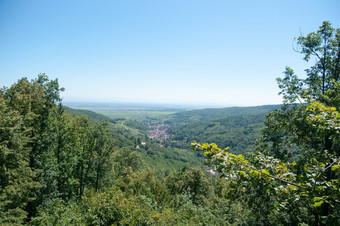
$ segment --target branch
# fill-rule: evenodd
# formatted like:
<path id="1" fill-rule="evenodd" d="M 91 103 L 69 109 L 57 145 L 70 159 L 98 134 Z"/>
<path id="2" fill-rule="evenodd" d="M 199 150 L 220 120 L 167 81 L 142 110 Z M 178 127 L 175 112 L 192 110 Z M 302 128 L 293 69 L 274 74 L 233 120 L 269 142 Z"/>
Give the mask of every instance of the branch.
<path id="1" fill-rule="evenodd" d="M 283 179 L 277 177 L 270 174 L 268 176 L 281 182 L 288 184 L 290 184 L 303 189 L 307 189 L 307 187 L 302 186 L 293 182 L 287 181 Z"/>
<path id="2" fill-rule="evenodd" d="M 323 172 L 324 172 L 331 167 L 340 160 L 340 158 L 337 159 L 323 170 Z M 318 176 L 319 176 L 322 174 L 320 173 Z"/>
<path id="3" fill-rule="evenodd" d="M 318 52 L 317 54 L 314 50 L 310 51 L 321 61 L 321 59 L 319 55 L 318 56 Z"/>
<path id="4" fill-rule="evenodd" d="M 293 182 L 288 181 L 277 177 L 270 174 L 267 176 L 270 177 L 274 179 L 284 183 L 286 184 L 290 184 L 303 189 L 307 189 L 307 187 L 302 186 Z M 262 173 L 262 172 L 258 170 L 256 168 L 254 169 L 260 173 Z M 253 167 L 252 167 L 253 169 L 255 168 Z"/>
<path id="5" fill-rule="evenodd" d="M 340 160 L 340 159 L 336 159 L 335 161 L 328 166 L 321 172 L 317 175 L 316 179 L 319 177 L 321 176 L 321 173 L 325 172 L 327 170 Z M 315 190 L 316 184 L 316 180 L 315 181 L 313 187 L 313 192 Z"/>
<path id="6" fill-rule="evenodd" d="M 338 81 L 339 75 L 338 76 L 339 70 L 338 72 L 339 66 L 340 52 L 340 40 L 338 43 L 338 53 L 336 61 L 335 68 L 334 77 L 336 81 Z"/>

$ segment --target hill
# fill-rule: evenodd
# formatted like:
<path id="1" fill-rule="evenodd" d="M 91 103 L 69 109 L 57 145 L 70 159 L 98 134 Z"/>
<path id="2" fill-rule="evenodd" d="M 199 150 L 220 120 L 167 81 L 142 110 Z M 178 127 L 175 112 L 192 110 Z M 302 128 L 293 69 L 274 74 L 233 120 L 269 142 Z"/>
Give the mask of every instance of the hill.
<path id="1" fill-rule="evenodd" d="M 166 131 L 170 138 L 166 141 L 166 145 L 179 148 L 190 148 L 190 143 L 194 141 L 206 143 L 215 143 L 221 147 L 230 147 L 232 152 L 238 154 L 247 152 L 250 150 L 255 148 L 255 142 L 260 136 L 260 131 L 264 126 L 263 121 L 268 112 L 279 108 L 281 105 L 263 105 L 265 106 L 244 107 L 213 108 L 179 112 L 172 115 L 165 123 L 169 124 L 170 128 Z"/>
<path id="2" fill-rule="evenodd" d="M 174 114 L 167 120 L 164 122 L 171 124 L 186 124 L 195 122 L 199 122 L 208 121 L 214 119 L 223 118 L 236 115 L 262 114 L 266 114 L 269 111 L 277 109 L 281 106 L 279 105 L 262 105 L 264 106 L 244 107 L 238 107 L 216 108 L 211 108 L 195 110 L 178 112 Z"/>
<path id="3" fill-rule="evenodd" d="M 181 147 L 190 147 L 190 143 L 194 141 L 206 143 L 215 143 L 221 147 L 230 147 L 232 152 L 238 154 L 247 152 L 250 149 L 254 149 L 256 140 L 260 137 L 260 131 L 264 125 L 262 121 L 265 119 L 265 113 L 259 113 L 253 114 L 234 115 L 227 117 L 200 122 L 195 122 L 170 128 L 167 131 L 171 138 L 167 141 L 168 146 Z"/>
<path id="4" fill-rule="evenodd" d="M 149 167 L 161 170 L 173 170 L 182 168 L 185 163 L 192 167 L 202 166 L 202 159 L 197 159 L 194 152 L 189 152 L 181 147 L 176 148 L 170 147 L 163 147 L 159 145 L 157 140 L 149 139 L 148 137 L 149 127 L 139 121 L 121 118 L 112 119 L 101 114 L 88 110 L 73 109 L 65 106 L 66 112 L 74 116 L 85 116 L 95 123 L 102 122 L 108 122 L 112 137 L 114 139 L 115 145 L 119 148 L 127 148 L 136 152 Z M 141 145 L 141 143 L 146 143 L 146 146 Z"/>
<path id="5" fill-rule="evenodd" d="M 88 117 L 91 121 L 96 122 L 101 122 L 105 121 L 110 122 L 114 122 L 112 119 L 108 117 L 98 113 L 88 110 L 75 109 L 68 107 L 64 106 L 66 112 L 74 116 L 84 116 Z"/>

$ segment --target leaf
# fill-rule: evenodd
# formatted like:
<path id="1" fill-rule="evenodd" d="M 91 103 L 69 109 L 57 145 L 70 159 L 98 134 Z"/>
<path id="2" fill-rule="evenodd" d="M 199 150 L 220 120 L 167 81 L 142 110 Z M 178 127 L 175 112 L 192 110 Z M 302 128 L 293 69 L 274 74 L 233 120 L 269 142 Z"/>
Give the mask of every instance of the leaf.
<path id="1" fill-rule="evenodd" d="M 304 170 L 307 171 L 310 167 L 306 164 L 304 166 Z"/>
<path id="2" fill-rule="evenodd" d="M 254 177 L 259 175 L 259 172 L 256 170 L 251 170 L 249 173 Z"/>
<path id="3" fill-rule="evenodd" d="M 314 197 L 313 200 L 313 202 L 317 202 L 322 200 L 322 198 L 318 197 Z"/>
<path id="4" fill-rule="evenodd" d="M 213 148 L 217 148 L 218 146 L 214 143 L 212 143 L 209 145 Z"/>
<path id="5" fill-rule="evenodd" d="M 264 173 L 262 174 L 269 175 L 269 171 L 266 169 L 265 169 L 260 172 Z"/>
<path id="6" fill-rule="evenodd" d="M 331 168 L 332 171 L 338 170 L 339 169 L 339 165 L 333 165 Z"/>
<path id="7" fill-rule="evenodd" d="M 315 207 L 318 207 L 322 205 L 324 202 L 322 199 L 321 201 L 316 202 L 315 201 L 313 206 Z"/>
<path id="8" fill-rule="evenodd" d="M 204 143 L 203 145 L 202 143 L 202 149 L 204 149 L 204 150 L 208 148 L 208 144 Z"/>
<path id="9" fill-rule="evenodd" d="M 289 187 L 291 190 L 295 190 L 296 188 L 296 186 L 294 185 L 289 185 Z"/>

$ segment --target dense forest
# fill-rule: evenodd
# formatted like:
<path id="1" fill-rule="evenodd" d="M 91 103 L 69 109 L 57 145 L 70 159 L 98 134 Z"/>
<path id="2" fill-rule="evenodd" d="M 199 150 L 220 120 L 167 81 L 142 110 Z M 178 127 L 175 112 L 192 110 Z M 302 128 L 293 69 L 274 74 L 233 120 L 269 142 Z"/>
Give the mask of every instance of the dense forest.
<path id="1" fill-rule="evenodd" d="M 209 120 L 224 118 L 232 116 L 255 114 L 259 115 L 260 114 L 265 114 L 269 111 L 275 110 L 279 108 L 279 105 L 264 105 L 266 106 L 246 107 L 239 107 L 217 108 L 212 108 L 202 109 L 187 111 L 182 111 L 174 114 L 166 120 L 166 123 L 175 124 L 185 124 L 198 122 L 211 121 Z"/>
<path id="2" fill-rule="evenodd" d="M 12 85 L 0 89 L 0 225 L 186 225 L 338 225 L 340 218 L 340 185 L 339 181 L 340 149 L 340 115 L 337 110 L 340 106 L 340 29 L 334 29 L 329 22 L 324 22 L 317 31 L 297 39 L 297 50 L 304 55 L 304 61 L 315 61 L 315 65 L 306 70 L 307 76 L 303 79 L 299 78 L 291 68 L 287 67 L 282 78 L 277 79 L 284 101 L 283 105 L 242 108 L 210 109 L 178 112 L 162 122 L 167 126 L 168 139 L 160 141 L 149 137 L 149 126 L 144 122 L 128 119 L 114 119 L 91 111 L 71 109 L 63 106 L 60 94 L 64 89 L 60 87 L 57 80 L 50 80 L 45 74 L 41 74 L 35 79 L 22 78 Z"/>
<path id="3" fill-rule="evenodd" d="M 255 142 L 260 136 L 260 131 L 264 126 L 263 121 L 265 118 L 265 114 L 255 114 L 249 113 L 245 115 L 238 115 L 221 118 L 208 121 L 191 123 L 179 126 L 172 127 L 167 131 L 170 135 L 170 139 L 166 142 L 168 146 L 180 147 L 184 147 L 194 140 L 211 143 L 212 141 L 220 146 L 230 147 L 236 154 L 245 153 L 251 149 L 255 150 Z"/>

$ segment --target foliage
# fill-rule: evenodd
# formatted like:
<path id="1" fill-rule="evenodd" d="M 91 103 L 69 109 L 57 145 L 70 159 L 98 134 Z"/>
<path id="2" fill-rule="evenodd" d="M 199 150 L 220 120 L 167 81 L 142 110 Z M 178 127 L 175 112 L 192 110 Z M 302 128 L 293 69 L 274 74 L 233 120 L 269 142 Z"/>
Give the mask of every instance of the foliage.
<path id="1" fill-rule="evenodd" d="M 230 196 L 235 193 L 240 193 L 249 200 L 249 206 L 264 213 L 267 219 L 257 219 L 257 221 L 266 224 L 271 223 L 273 219 L 280 219 L 280 222 L 292 223 L 304 222 L 309 224 L 314 221 L 306 221 L 309 217 L 319 211 L 316 207 L 320 207 L 325 202 L 329 203 L 335 212 L 327 216 L 330 222 L 336 222 L 338 214 L 336 209 L 340 198 L 338 189 L 340 184 L 338 179 L 327 179 L 326 171 L 331 169 L 337 178 L 339 175 L 339 159 L 334 159 L 330 162 L 320 162 L 315 158 L 304 165 L 304 171 L 299 174 L 296 173 L 296 162 L 286 163 L 270 156 L 258 153 L 252 158 L 247 159 L 242 155 L 234 155 L 228 152 L 228 149 L 219 149 L 216 144 L 200 144 L 195 142 L 191 144 L 195 150 L 199 149 L 204 151 L 204 154 L 208 159 L 207 165 L 212 166 L 213 163 L 220 175 L 225 177 L 228 181 L 234 184 L 228 192 Z M 257 209 L 258 205 L 266 202 L 266 205 L 261 205 L 261 209 Z"/>
<path id="2" fill-rule="evenodd" d="M 29 147 L 30 137 L 27 135 L 30 133 L 30 129 L 25 126 L 22 118 L 18 112 L 8 107 L 2 93 L 0 93 L 0 224 L 20 224 L 26 218 L 27 214 L 26 209 L 28 202 L 35 199 L 35 195 L 33 191 L 39 187 L 39 185 L 35 180 L 36 176 L 36 172 L 29 167 Z"/>
<path id="3" fill-rule="evenodd" d="M 59 87 L 57 79 L 49 82 L 46 75 L 40 74 L 37 79 L 30 82 L 25 78 L 19 80 L 9 88 L 3 88 L 0 93 L 1 99 L 1 160 L 2 173 L 1 178 L 1 188 L 0 192 L 1 196 L 1 219 L 8 223 L 19 223 L 32 213 L 31 204 L 35 200 L 40 184 L 37 179 L 37 174 L 41 165 L 36 161 L 36 157 L 41 153 L 41 138 L 46 128 L 46 123 L 51 107 L 59 101 L 59 90 L 63 90 Z"/>
<path id="4" fill-rule="evenodd" d="M 60 225 L 64 226 L 71 225 L 85 225 L 86 221 L 85 216 L 83 212 L 82 206 L 78 203 L 74 201 L 65 202 L 64 200 L 60 199 L 47 199 L 38 209 L 38 214 L 32 220 L 32 225 Z"/>
<path id="5" fill-rule="evenodd" d="M 68 200 L 76 196 L 81 197 L 87 186 L 99 190 L 110 166 L 108 159 L 113 148 L 111 135 L 105 124 L 91 124 L 86 117 L 72 117 L 64 112 L 64 108 L 60 102 L 59 91 L 64 90 L 58 86 L 58 80 L 49 81 L 46 75 L 42 74 L 37 79 L 29 81 L 25 78 L 21 79 L 9 88 L 3 88 L 0 93 L 0 135 L 0 161 L 1 165 L 0 212 L 2 223 L 22 223 L 36 214 L 37 207 L 50 199 Z"/>
<path id="6" fill-rule="evenodd" d="M 138 171 L 147 168 L 145 163 L 138 152 L 135 151 L 128 148 L 122 148 L 112 154 L 111 159 L 113 167 L 113 174 L 117 177 L 121 176 L 125 177 L 126 175 L 125 171 L 128 167 L 129 168 L 133 171 Z"/>
<path id="7" fill-rule="evenodd" d="M 221 146 L 229 146 L 237 153 L 245 153 L 247 149 L 254 148 L 256 139 L 260 138 L 260 129 L 264 127 L 263 121 L 265 117 L 265 114 L 250 114 L 237 115 L 201 122 L 190 123 L 185 125 L 170 128 L 167 132 L 171 135 L 169 140 L 165 143 L 169 146 L 184 147 L 192 140 L 198 140 L 206 142 L 215 142 Z"/>
<path id="8" fill-rule="evenodd" d="M 340 130 L 339 123 L 340 116 L 338 112 L 340 95 L 339 88 L 340 29 L 335 30 L 331 27 L 329 22 L 324 22 L 318 31 L 299 37 L 297 43 L 300 48 L 301 53 L 305 54 L 304 59 L 308 61 L 314 56 L 317 64 L 306 70 L 307 74 L 307 79 L 299 79 L 291 68 L 286 68 L 283 79 L 277 79 L 285 105 L 267 115 L 262 137 L 259 143 L 258 152 L 246 158 L 242 155 L 234 155 L 226 149 L 220 149 L 215 143 L 205 144 L 193 142 L 192 147 L 203 151 L 208 161 L 206 164 L 214 168 L 232 184 L 228 192 L 231 195 L 235 193 L 244 198 L 254 213 L 260 213 L 255 215 L 256 222 L 262 224 L 312 224 L 316 225 L 335 224 L 339 222 L 339 206 L 340 200 L 339 179 L 340 149 L 339 134 Z"/>
<path id="9" fill-rule="evenodd" d="M 178 112 L 172 115 L 170 119 L 166 120 L 166 123 L 175 124 L 186 124 L 190 123 L 199 122 L 209 121 L 215 119 L 224 118 L 232 116 L 242 115 L 255 114 L 264 114 L 269 111 L 274 110 L 280 107 L 279 105 L 263 105 L 265 106 L 245 107 L 238 107 L 216 108 L 211 108 L 194 110 L 188 111 L 184 111 Z"/>
<path id="10" fill-rule="evenodd" d="M 139 147 L 141 148 L 136 150 L 141 154 L 142 158 L 148 163 L 151 168 L 157 171 L 160 170 L 166 171 L 167 169 L 172 171 L 183 167 L 184 164 L 188 164 L 191 167 L 197 167 L 202 165 L 203 160 L 196 157 L 195 153 L 182 149 L 167 147 L 163 147 L 156 144 L 149 143 L 144 147 Z"/>
<path id="11" fill-rule="evenodd" d="M 207 200 L 211 197 L 212 193 L 212 188 L 209 180 L 203 173 L 200 168 L 195 168 L 191 170 L 187 171 L 186 166 L 182 170 L 175 172 L 171 174 L 165 178 L 165 184 L 170 191 L 172 196 L 176 196 L 180 195 L 187 194 L 192 203 L 196 205 L 202 206 L 206 206 L 208 201 Z M 174 205 L 182 205 L 182 203 L 178 202 Z"/>
<path id="12" fill-rule="evenodd" d="M 115 121 L 110 118 L 105 116 L 89 110 L 74 109 L 69 107 L 64 106 L 66 112 L 74 116 L 85 116 L 90 120 L 96 123 L 105 122 L 113 122 Z"/>

